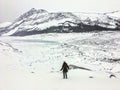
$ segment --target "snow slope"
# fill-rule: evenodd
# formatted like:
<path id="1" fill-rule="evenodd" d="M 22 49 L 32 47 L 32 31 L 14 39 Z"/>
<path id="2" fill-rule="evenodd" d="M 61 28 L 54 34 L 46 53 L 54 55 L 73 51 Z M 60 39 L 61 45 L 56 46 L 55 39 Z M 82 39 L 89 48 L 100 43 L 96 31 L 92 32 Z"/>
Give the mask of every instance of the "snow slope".
<path id="1" fill-rule="evenodd" d="M 104 14 L 114 17 L 118 18 L 120 15 L 120 10 L 111 12 L 104 13 Z"/>
<path id="2" fill-rule="evenodd" d="M 10 25 L 11 24 L 13 23 L 10 22 L 2 22 L 4 23 L 0 23 L 0 28 L 6 27 Z"/>
<path id="3" fill-rule="evenodd" d="M 119 59 L 120 53 L 120 40 L 120 36 L 119 32 L 100 32 L 98 33 L 76 33 L 62 34 L 54 33 L 38 35 L 35 35 L 23 37 L 11 37 L 9 36 L 0 38 L 0 76 L 1 74 L 0 83 L 0 90 L 102 90 L 119 90 L 120 88 L 119 84 L 120 82 L 120 63 Z M 62 79 L 62 72 L 60 72 L 61 64 L 62 66 L 63 61 L 65 61 L 70 65 L 74 65 L 91 69 L 93 71 L 88 71 L 80 69 L 75 69 L 69 70 L 68 77 L 69 75 L 69 79 L 65 80 Z M 109 78 L 110 74 L 114 74 L 117 78 Z M 116 59 L 119 61 L 114 61 L 114 59 Z"/>

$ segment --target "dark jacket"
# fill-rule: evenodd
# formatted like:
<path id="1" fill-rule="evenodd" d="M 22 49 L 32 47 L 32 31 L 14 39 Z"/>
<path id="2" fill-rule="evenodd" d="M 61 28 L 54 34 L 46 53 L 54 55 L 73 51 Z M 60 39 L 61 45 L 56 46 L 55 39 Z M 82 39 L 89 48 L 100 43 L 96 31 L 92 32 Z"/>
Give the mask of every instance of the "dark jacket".
<path id="1" fill-rule="evenodd" d="M 64 73 L 68 72 L 69 67 L 65 61 L 62 66 L 61 70 L 63 70 L 63 72 L 66 72 Z"/>

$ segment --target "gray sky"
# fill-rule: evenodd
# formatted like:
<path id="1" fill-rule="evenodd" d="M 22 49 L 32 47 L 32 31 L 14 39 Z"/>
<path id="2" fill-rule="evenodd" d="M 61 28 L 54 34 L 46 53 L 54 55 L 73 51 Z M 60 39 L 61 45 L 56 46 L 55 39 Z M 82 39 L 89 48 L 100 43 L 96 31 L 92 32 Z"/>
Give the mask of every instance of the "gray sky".
<path id="1" fill-rule="evenodd" d="M 18 17 L 25 12 L 31 9 L 32 8 L 40 9 L 44 9 L 50 12 L 66 11 L 79 12 L 107 12 L 116 10 L 120 10 L 120 0 L 0 0 L 0 22 L 11 21 L 15 20 Z"/>

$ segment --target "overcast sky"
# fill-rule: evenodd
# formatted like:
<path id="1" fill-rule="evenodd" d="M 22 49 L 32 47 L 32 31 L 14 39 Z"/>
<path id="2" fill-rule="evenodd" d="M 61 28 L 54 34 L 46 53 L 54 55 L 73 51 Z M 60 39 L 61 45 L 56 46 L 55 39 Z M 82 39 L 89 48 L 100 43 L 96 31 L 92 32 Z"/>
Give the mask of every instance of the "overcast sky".
<path id="1" fill-rule="evenodd" d="M 79 12 L 107 12 L 116 10 L 120 10 L 120 0 L 0 0 L 0 22 L 11 21 L 15 20 L 18 17 L 25 12 L 31 9 L 32 8 L 40 9 L 44 9 L 50 12 L 66 11 Z"/>

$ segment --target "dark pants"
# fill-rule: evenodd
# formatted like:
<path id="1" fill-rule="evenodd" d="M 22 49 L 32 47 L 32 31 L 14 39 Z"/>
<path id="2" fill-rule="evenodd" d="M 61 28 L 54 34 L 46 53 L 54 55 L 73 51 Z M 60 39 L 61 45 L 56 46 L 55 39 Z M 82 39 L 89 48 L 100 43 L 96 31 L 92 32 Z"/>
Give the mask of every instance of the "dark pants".
<path id="1" fill-rule="evenodd" d="M 67 79 L 67 72 L 63 72 L 63 79 Z"/>

